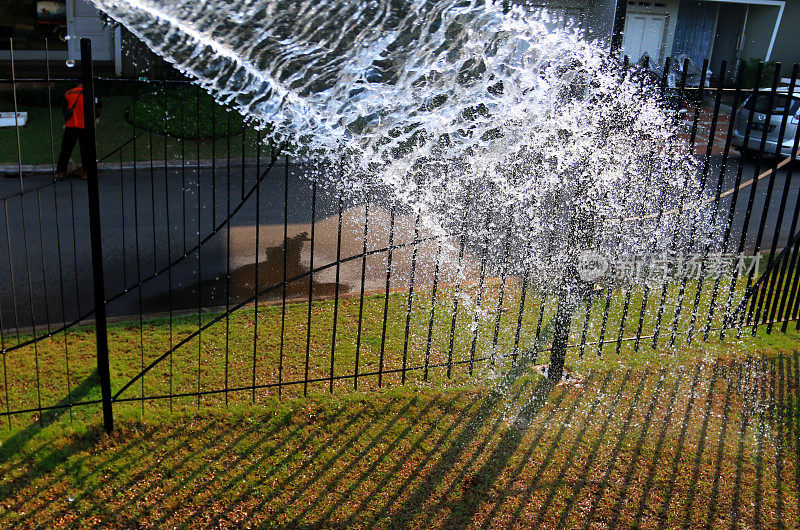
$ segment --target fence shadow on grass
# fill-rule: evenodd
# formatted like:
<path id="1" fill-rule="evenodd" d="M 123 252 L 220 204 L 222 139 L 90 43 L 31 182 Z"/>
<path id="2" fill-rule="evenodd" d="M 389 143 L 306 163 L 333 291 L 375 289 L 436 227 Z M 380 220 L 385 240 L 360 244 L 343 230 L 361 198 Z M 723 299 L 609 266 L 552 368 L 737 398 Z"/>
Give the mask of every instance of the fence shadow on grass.
<path id="1" fill-rule="evenodd" d="M 49 520 L 86 520 L 90 516 L 109 524 L 278 526 L 283 527 L 416 526 L 433 527 L 498 526 L 588 526 L 600 520 L 616 526 L 661 527 L 731 524 L 770 526 L 784 519 L 788 527 L 796 523 L 800 509 L 798 465 L 798 359 L 796 354 L 755 361 L 727 361 L 676 368 L 606 370 L 586 375 L 581 387 L 557 386 L 526 373 L 525 360 L 492 388 L 479 392 L 462 391 L 406 393 L 343 405 L 290 413 L 285 421 L 269 415 L 254 421 L 222 415 L 147 424 L 131 423 L 109 437 L 83 438 L 60 449 L 40 448 L 36 461 L 65 461 L 66 474 L 39 464 L 14 483 L 0 525 L 10 525 L 24 512 L 23 525 L 45 524 Z M 74 498 L 69 504 L 63 499 L 68 490 Z M 6 465 L 22 455 L 6 456 Z"/>
<path id="2" fill-rule="evenodd" d="M 96 371 L 88 377 L 69 394 L 51 408 L 42 411 L 35 421 L 3 440 L 0 446 L 0 466 L 4 465 L 28 448 L 29 443 L 46 428 L 59 420 L 66 414 L 71 413 L 71 405 L 82 401 L 94 390 L 99 389 L 99 377 Z M 22 475 L 16 478 L 10 488 L 18 487 L 50 471 L 68 455 L 93 444 L 101 435 L 101 430 L 97 428 L 90 428 L 83 434 L 73 437 L 68 445 L 58 448 L 51 448 L 41 445 L 29 453 L 29 459 L 37 463 Z M 43 451 L 50 451 L 44 456 L 36 454 Z"/>

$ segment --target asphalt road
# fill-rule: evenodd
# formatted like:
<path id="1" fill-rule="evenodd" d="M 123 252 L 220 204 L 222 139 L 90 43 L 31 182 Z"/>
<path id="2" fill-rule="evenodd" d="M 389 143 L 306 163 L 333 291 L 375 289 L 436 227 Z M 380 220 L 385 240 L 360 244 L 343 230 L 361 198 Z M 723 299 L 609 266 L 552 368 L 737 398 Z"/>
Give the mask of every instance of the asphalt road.
<path id="1" fill-rule="evenodd" d="M 199 233 L 204 238 L 226 219 L 229 207 L 234 209 L 256 182 L 255 167 L 232 166 L 229 170 L 223 162 L 214 172 L 209 168 L 184 170 L 142 167 L 137 170 L 104 171 L 100 177 L 101 208 L 106 296 L 116 298 L 107 308 L 111 317 L 166 311 L 169 305 L 178 309 L 197 308 L 197 285 L 204 285 L 202 305 L 206 307 L 224 304 L 228 294 L 223 287 L 229 263 L 236 264 L 241 247 L 234 244 L 234 253 L 228 261 L 227 228 L 223 228 L 195 253 Z M 38 332 L 87 314 L 92 306 L 92 275 L 86 182 L 79 179 L 65 180 L 19 196 L 19 178 L 0 179 L 0 196 L 4 196 L 0 237 L 0 328 L 7 330 L 35 325 Z M 800 175 L 787 182 L 786 168 L 777 173 L 769 202 L 770 207 L 765 209 L 769 178 L 757 183 L 743 249 L 750 252 L 755 248 L 759 224 L 767 212 L 760 247 L 768 250 L 774 243 L 779 250 L 786 244 L 791 218 L 799 199 Z M 277 164 L 261 183 L 258 210 L 254 193 L 231 218 L 231 228 L 282 225 L 284 218 L 284 165 Z M 292 165 L 289 172 L 288 223 L 305 224 L 311 220 L 312 193 L 309 180 L 305 177 L 311 166 Z M 741 170 L 741 181 L 747 181 L 765 170 L 770 162 L 758 162 L 748 159 L 732 159 L 726 167 L 723 189 L 732 188 Z M 735 251 L 740 243 L 751 186 L 741 190 L 728 251 Z M 321 186 L 317 195 L 315 219 L 336 215 L 339 200 Z M 49 176 L 29 176 L 22 181 L 27 191 L 49 181 Z M 166 267 L 172 261 L 177 265 L 144 283 L 142 290 L 119 294 Z M 708 177 L 715 180 L 719 172 L 719 157 L 713 157 Z M 781 230 L 776 232 L 781 200 L 786 204 Z M 722 201 L 722 210 L 729 209 L 730 196 Z"/>
<path id="2" fill-rule="evenodd" d="M 112 297 L 163 270 L 171 262 L 178 262 L 169 273 L 163 271 L 143 285 L 141 302 L 138 291 L 119 296 L 108 307 L 109 316 L 138 314 L 142 303 L 144 313 L 167 311 L 165 292 L 181 293 L 186 300 L 173 300 L 173 307 L 197 307 L 196 286 L 200 277 L 209 286 L 204 294 L 203 306 L 225 304 L 225 297 L 216 280 L 227 273 L 227 227 L 222 229 L 201 246 L 200 253 L 194 252 L 200 238 L 208 237 L 241 202 L 242 196 L 256 185 L 256 167 L 231 166 L 230 179 L 224 161 L 215 172 L 208 168 L 188 170 L 141 167 L 137 170 L 105 171 L 100 176 L 102 238 L 106 296 Z M 76 178 L 68 179 L 19 196 L 20 182 L 18 178 L 0 179 L 0 196 L 14 195 L 4 200 L 0 230 L 0 312 L 3 329 L 37 326 L 37 331 L 84 316 L 93 306 L 92 270 L 86 182 Z M 244 226 L 283 224 L 285 164 L 278 163 L 259 184 L 260 202 L 257 206 L 255 192 L 231 218 L 232 230 Z M 289 169 L 288 224 L 310 222 L 312 192 L 309 180 L 302 177 L 311 167 L 291 164 Z M 338 201 L 326 190 L 318 188 L 315 219 L 328 217 L 337 213 Z M 24 189 L 29 190 L 49 181 L 50 176 L 30 176 L 23 180 Z"/>
<path id="3" fill-rule="evenodd" d="M 800 165 L 795 164 L 784 167 L 776 172 L 774 178 L 767 176 L 739 190 L 731 228 L 730 238 L 726 251 L 731 252 L 743 252 L 752 253 L 757 247 L 762 251 L 780 250 L 787 244 L 793 215 L 800 210 Z M 776 160 L 756 160 L 746 157 L 731 160 L 726 164 L 723 184 L 720 189 L 724 192 L 732 189 L 737 185 L 755 179 L 776 164 Z M 721 158 L 715 155 L 712 159 L 709 169 L 710 186 L 717 185 L 713 180 L 719 178 Z M 720 211 L 728 213 L 733 195 L 729 195 L 720 201 Z M 748 204 L 751 204 L 751 214 L 747 215 Z M 763 231 L 759 238 L 760 227 L 763 222 Z"/>

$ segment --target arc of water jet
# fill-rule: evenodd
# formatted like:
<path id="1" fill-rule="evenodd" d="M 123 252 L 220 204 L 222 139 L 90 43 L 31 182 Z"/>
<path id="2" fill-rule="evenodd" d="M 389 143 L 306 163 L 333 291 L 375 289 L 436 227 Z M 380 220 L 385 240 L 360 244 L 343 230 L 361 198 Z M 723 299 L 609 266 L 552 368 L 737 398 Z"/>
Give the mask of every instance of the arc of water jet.
<path id="1" fill-rule="evenodd" d="M 183 21 L 171 15 L 162 9 L 143 2 L 134 3 L 130 0 L 115 0 L 111 5 L 120 10 L 120 3 L 124 4 L 131 12 L 142 11 L 154 19 L 170 25 L 185 35 L 193 39 L 197 46 L 205 46 L 213 49 L 214 53 L 242 67 L 250 75 L 268 85 L 270 89 L 285 99 L 300 103 L 299 107 L 308 112 L 312 113 L 318 118 L 320 117 L 318 113 L 313 112 L 309 105 L 302 104 L 303 100 L 291 91 L 277 83 L 258 69 L 251 61 L 245 60 L 228 47 L 213 39 L 209 38 L 203 33 L 194 29 Z M 117 13 L 110 10 L 98 0 L 91 0 L 99 10 L 123 25 L 144 43 L 149 41 L 135 25 L 125 23 Z M 162 56 L 185 73 L 187 68 L 169 59 L 169 55 Z M 210 84 L 197 76 L 192 76 L 205 86 Z"/>

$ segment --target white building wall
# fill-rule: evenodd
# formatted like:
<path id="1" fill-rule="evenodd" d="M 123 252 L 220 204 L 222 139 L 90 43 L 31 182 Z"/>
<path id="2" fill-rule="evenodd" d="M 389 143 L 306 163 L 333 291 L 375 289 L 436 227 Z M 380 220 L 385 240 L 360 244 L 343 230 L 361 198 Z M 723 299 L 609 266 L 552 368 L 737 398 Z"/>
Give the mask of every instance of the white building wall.
<path id="1" fill-rule="evenodd" d="M 67 0 L 67 22 L 68 32 L 71 38 L 68 43 L 69 58 L 75 60 L 80 59 L 80 38 L 92 38 L 92 58 L 97 61 L 112 61 L 114 57 L 114 29 L 105 26 L 99 12 L 89 0 Z"/>
<path id="2" fill-rule="evenodd" d="M 666 16 L 666 21 L 665 28 L 661 38 L 661 49 L 658 57 L 651 57 L 662 65 L 666 57 L 671 56 L 679 5 L 679 0 L 657 0 L 649 1 L 629 1 L 627 9 L 626 26 L 628 21 L 631 20 L 632 16 L 637 14 Z M 638 61 L 639 57 L 629 57 L 632 62 Z"/>

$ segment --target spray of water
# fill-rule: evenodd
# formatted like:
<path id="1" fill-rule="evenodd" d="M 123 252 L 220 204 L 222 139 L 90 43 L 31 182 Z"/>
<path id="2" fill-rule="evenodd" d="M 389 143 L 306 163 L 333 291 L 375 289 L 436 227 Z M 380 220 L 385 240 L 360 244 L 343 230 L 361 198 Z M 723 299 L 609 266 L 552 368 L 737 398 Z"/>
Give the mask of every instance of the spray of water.
<path id="1" fill-rule="evenodd" d="M 579 282 L 581 260 L 588 254 L 601 262 L 620 258 L 640 259 L 711 246 L 719 233 L 708 202 L 702 202 L 702 185 L 696 164 L 674 124 L 664 113 L 654 91 L 622 71 L 603 47 L 585 40 L 578 29 L 549 30 L 547 14 L 534 16 L 519 5 L 506 12 L 494 2 L 471 0 L 367 0 L 352 2 L 325 0 L 92 0 L 101 8 L 221 101 L 300 146 L 330 155 L 338 167 L 329 184 L 348 190 L 373 190 L 420 215 L 427 231 L 452 234 L 464 233 L 472 251 L 487 255 L 494 270 L 509 274 L 525 270 L 541 288 L 556 290 Z"/>

